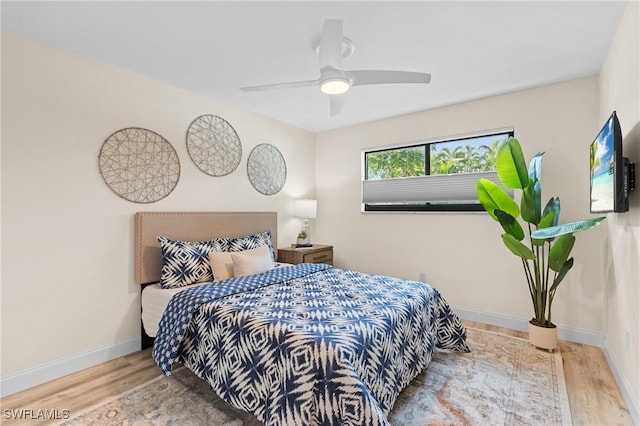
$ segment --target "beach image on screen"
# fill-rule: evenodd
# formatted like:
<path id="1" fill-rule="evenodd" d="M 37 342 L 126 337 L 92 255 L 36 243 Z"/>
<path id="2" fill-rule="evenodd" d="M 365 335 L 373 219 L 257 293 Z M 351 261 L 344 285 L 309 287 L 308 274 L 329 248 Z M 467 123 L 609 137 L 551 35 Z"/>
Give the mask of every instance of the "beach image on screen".
<path id="1" fill-rule="evenodd" d="M 590 160 L 591 170 L 591 210 L 595 212 L 598 211 L 612 211 L 614 208 L 614 171 L 613 120 L 609 120 L 606 125 L 591 146 Z"/>

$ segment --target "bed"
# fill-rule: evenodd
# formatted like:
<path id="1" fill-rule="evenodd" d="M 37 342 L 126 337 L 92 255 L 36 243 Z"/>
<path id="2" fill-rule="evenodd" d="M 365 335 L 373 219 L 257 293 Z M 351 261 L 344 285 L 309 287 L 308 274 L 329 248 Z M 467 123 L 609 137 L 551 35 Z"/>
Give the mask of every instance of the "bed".
<path id="1" fill-rule="evenodd" d="M 277 216 L 270 212 L 141 212 L 136 214 L 136 281 L 141 284 L 158 282 L 171 283 L 166 271 L 172 268 L 179 279 L 202 273 L 199 282 L 156 291 L 170 290 L 163 296 L 167 307 L 156 307 L 157 329 L 144 325 L 154 337 L 153 357 L 164 374 L 169 375 L 175 362 L 180 362 L 209 384 L 220 397 L 234 406 L 251 413 L 265 425 L 388 425 L 387 416 L 400 392 L 429 364 L 435 348 L 468 353 L 464 326 L 437 290 L 423 283 L 341 269 L 322 264 L 274 265 L 277 243 Z M 209 252 L 211 263 L 214 256 L 232 257 L 237 274 L 207 283 L 203 258 L 199 267 L 177 268 L 185 254 L 176 255 L 169 250 L 174 243 L 205 244 L 201 249 Z M 251 271 L 268 250 L 272 266 Z M 145 309 L 146 287 L 143 293 L 143 319 Z M 237 265 L 251 267 L 236 269 Z"/>

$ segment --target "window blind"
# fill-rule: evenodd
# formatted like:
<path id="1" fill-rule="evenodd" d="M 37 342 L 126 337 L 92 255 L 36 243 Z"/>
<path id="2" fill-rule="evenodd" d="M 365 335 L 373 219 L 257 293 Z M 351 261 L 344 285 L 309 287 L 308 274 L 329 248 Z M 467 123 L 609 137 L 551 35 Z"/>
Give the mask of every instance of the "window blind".
<path id="1" fill-rule="evenodd" d="M 513 190 L 504 187 L 499 180 L 495 171 L 483 172 L 442 175 L 432 175 L 390 179 L 362 180 L 362 203 L 369 204 L 434 203 L 479 203 L 477 195 L 477 183 L 480 178 L 486 178 L 496 183 L 508 192 L 513 197 Z"/>

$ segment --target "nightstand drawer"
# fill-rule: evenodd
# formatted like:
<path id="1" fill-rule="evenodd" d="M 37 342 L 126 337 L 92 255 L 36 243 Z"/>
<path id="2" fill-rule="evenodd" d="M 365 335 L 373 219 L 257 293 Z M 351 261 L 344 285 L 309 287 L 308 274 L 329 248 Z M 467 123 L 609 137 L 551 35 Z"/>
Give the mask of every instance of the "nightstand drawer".
<path id="1" fill-rule="evenodd" d="M 331 264 L 333 257 L 333 249 L 328 249 L 318 252 L 305 254 L 303 257 L 303 262 L 308 263 L 327 263 Z"/>
<path id="2" fill-rule="evenodd" d="M 327 245 L 319 245 L 315 244 L 310 247 L 295 247 L 278 249 L 278 254 L 277 258 L 279 262 L 295 264 L 304 263 L 320 263 L 333 264 L 333 246 Z"/>

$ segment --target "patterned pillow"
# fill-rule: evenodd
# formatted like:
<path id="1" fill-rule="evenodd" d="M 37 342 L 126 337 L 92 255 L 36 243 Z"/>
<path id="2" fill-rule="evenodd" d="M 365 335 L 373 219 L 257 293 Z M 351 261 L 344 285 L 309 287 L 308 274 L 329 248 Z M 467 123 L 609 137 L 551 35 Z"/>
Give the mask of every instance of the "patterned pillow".
<path id="1" fill-rule="evenodd" d="M 160 283 L 162 288 L 176 288 L 200 282 L 213 281 L 213 276 L 209 261 L 209 253 L 212 251 L 222 251 L 221 243 L 224 241 L 219 239 L 201 242 L 188 242 L 172 240 L 162 236 L 156 237 L 160 244 L 163 260 Z"/>
<path id="2" fill-rule="evenodd" d="M 260 246 L 265 245 L 269 248 L 273 262 L 276 258 L 274 249 L 271 240 L 271 231 L 268 230 L 261 233 L 242 237 L 220 239 L 222 251 L 227 252 L 238 252 L 256 248 Z"/>

